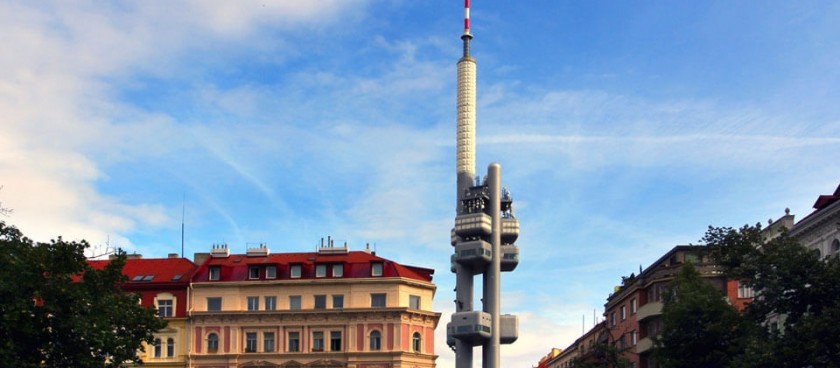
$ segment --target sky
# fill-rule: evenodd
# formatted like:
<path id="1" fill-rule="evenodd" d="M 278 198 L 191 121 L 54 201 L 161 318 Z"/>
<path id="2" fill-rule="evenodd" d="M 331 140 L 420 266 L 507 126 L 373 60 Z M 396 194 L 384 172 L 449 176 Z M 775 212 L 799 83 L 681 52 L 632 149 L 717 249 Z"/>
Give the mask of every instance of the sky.
<path id="1" fill-rule="evenodd" d="M 445 344 L 445 325 L 454 309 L 454 275 L 449 270 L 455 195 L 455 68 L 462 51 L 463 2 L 459 0 L 377 0 L 266 1 L 0 2 L 0 177 L 0 204 L 14 211 L 1 219 L 35 240 L 87 239 L 92 256 L 117 247 L 152 258 L 180 252 L 183 218 L 185 255 L 208 251 L 214 243 L 228 243 L 234 253 L 263 242 L 274 252 L 312 251 L 328 235 L 360 251 L 368 242 L 380 256 L 405 264 L 435 269 L 435 310 L 443 313 L 435 338 L 439 367 L 454 367 L 454 355 Z M 840 180 L 840 4 L 831 1 L 777 2 L 748 1 L 664 2 L 474 0 L 471 8 L 472 54 L 477 59 L 477 171 L 484 174 L 489 163 L 501 163 L 503 184 L 510 189 L 521 228 L 519 267 L 502 277 L 502 312 L 519 315 L 519 341 L 501 349 L 503 367 L 531 367 L 553 347 L 564 348 L 591 326 L 614 286 L 676 245 L 698 244 L 708 226 L 740 226 L 779 218 L 787 207 L 799 219 L 810 213 L 817 195 L 833 193 Z"/>

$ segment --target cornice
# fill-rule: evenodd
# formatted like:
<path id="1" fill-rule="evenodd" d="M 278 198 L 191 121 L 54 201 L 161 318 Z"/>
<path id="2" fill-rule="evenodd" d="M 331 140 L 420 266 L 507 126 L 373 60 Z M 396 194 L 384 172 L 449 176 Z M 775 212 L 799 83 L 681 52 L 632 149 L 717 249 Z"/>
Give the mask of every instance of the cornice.
<path id="1" fill-rule="evenodd" d="M 415 279 L 400 277 L 373 277 L 369 278 L 325 278 L 305 279 L 257 280 L 235 281 L 204 281 L 191 283 L 192 288 L 229 287 L 250 287 L 281 286 L 344 285 L 373 284 L 402 284 L 436 290 L 436 286 L 434 283 L 421 281 Z"/>
<path id="2" fill-rule="evenodd" d="M 838 201 L 825 208 L 817 211 L 807 216 L 795 224 L 793 226 L 789 233 L 791 237 L 798 238 L 802 237 L 816 228 L 822 226 L 839 217 L 840 217 L 840 201 Z"/>

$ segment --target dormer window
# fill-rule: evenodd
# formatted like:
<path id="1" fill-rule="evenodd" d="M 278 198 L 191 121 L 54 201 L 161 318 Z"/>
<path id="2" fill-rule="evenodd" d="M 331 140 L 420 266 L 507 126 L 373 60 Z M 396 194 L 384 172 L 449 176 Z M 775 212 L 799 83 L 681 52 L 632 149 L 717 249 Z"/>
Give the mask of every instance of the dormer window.
<path id="1" fill-rule="evenodd" d="M 249 279 L 259 279 L 260 275 L 260 267 L 258 266 L 249 266 Z"/>
<path id="2" fill-rule="evenodd" d="M 300 264 L 293 264 L 295 265 L 290 265 L 290 278 L 301 278 L 302 270 L 302 268 Z"/>
<path id="3" fill-rule="evenodd" d="M 266 279 L 275 279 L 276 277 L 276 273 L 277 267 L 274 265 L 270 265 L 266 266 L 266 276 L 265 274 Z"/>
<path id="4" fill-rule="evenodd" d="M 321 278 L 326 277 L 327 269 L 327 265 L 325 264 L 320 264 L 316 265 L 316 270 L 315 275 L 317 278 Z"/>
<path id="5" fill-rule="evenodd" d="M 210 266 L 208 270 L 208 279 L 212 281 L 215 281 L 220 279 L 220 267 L 218 266 Z"/>
<path id="6" fill-rule="evenodd" d="M 371 276 L 374 277 L 378 277 L 382 276 L 383 272 L 383 264 L 380 262 L 374 262 L 376 263 L 371 263 Z"/>
<path id="7" fill-rule="evenodd" d="M 336 264 L 332 265 L 332 277 L 338 278 L 343 277 L 343 272 L 344 268 L 343 264 Z"/>

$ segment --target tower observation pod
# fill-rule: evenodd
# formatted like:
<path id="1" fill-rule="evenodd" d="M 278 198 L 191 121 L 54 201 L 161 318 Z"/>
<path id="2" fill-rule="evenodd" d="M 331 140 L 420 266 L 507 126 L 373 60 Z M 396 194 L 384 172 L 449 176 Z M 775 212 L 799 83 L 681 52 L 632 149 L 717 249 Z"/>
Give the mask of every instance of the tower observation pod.
<path id="1" fill-rule="evenodd" d="M 451 269 L 456 275 L 455 302 L 456 309 L 447 325 L 447 343 L 456 353 L 456 368 L 472 368 L 474 347 L 482 346 L 482 367 L 487 368 L 500 368 L 500 345 L 514 343 L 518 337 L 518 321 L 516 315 L 500 314 L 500 282 L 501 272 L 513 271 L 519 263 L 519 249 L 515 243 L 519 235 L 519 223 L 514 215 L 512 198 L 509 191 L 501 186 L 501 165 L 494 163 L 489 165 L 486 177 L 480 182 L 476 177 L 475 166 L 476 88 L 476 62 L 470 55 L 470 42 L 473 37 L 470 31 L 470 0 L 465 0 L 464 32 L 461 37 L 463 44 L 463 55 L 457 63 L 456 171 L 457 189 L 456 216 L 450 236 L 454 252 L 450 255 Z M 474 278 L 480 274 L 482 278 L 481 309 L 474 309 Z"/>

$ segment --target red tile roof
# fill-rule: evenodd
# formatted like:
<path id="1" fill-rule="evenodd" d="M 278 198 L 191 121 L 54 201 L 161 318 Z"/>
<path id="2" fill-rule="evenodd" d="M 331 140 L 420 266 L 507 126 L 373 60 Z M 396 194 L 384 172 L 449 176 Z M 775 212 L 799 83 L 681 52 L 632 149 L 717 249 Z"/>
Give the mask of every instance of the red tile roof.
<path id="1" fill-rule="evenodd" d="M 188 283 L 193 273 L 197 268 L 195 264 L 189 260 L 184 258 L 151 258 L 147 259 L 139 258 L 134 259 L 127 259 L 124 267 L 122 271 L 128 278 L 127 283 L 152 283 L 156 284 L 165 283 Z M 107 260 L 92 260 L 87 263 L 95 269 L 102 269 L 111 261 Z"/>
<path id="2" fill-rule="evenodd" d="M 310 279 L 315 278 L 315 264 L 322 264 L 329 265 L 340 264 L 344 265 L 342 278 L 371 278 L 371 264 L 378 263 L 383 264 L 381 277 L 399 277 L 431 282 L 434 270 L 418 267 L 404 265 L 363 251 L 351 251 L 346 253 L 338 253 L 328 254 L 315 252 L 299 253 L 279 253 L 266 256 L 248 256 L 244 254 L 232 254 L 227 257 L 210 258 L 203 264 L 199 268 L 194 275 L 193 282 L 204 282 L 209 280 L 208 273 L 208 268 L 212 266 L 220 268 L 220 276 L 218 282 L 233 281 L 249 281 L 249 265 L 277 265 L 276 279 L 290 279 L 289 274 L 290 265 L 301 265 L 301 279 Z M 261 273 L 260 278 L 265 279 L 265 274 Z"/>
<path id="3" fill-rule="evenodd" d="M 840 199 L 840 184 L 832 195 L 820 195 L 813 206 L 813 208 L 819 210 L 824 208 L 832 204 Z"/>

